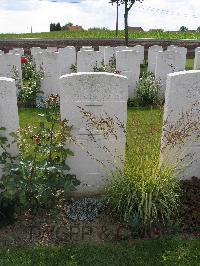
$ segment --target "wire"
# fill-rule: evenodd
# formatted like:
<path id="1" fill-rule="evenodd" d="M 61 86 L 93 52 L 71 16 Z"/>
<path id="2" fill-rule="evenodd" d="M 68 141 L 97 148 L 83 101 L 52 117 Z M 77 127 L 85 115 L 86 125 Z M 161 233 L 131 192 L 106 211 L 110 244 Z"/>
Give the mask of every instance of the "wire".
<path id="1" fill-rule="evenodd" d="M 177 16 L 179 16 L 187 18 L 200 19 L 200 15 L 188 13 L 176 12 L 165 9 L 154 8 L 149 6 L 139 5 L 135 5 L 134 8 L 137 9 L 141 9 L 149 11 L 154 13 L 158 13 L 166 15 Z"/>

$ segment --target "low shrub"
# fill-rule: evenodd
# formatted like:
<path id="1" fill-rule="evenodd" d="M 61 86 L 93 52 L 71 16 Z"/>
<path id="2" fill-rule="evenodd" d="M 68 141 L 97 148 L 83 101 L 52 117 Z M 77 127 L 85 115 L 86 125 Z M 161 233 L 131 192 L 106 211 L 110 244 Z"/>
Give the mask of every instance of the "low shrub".
<path id="1" fill-rule="evenodd" d="M 18 100 L 23 106 L 30 107 L 35 107 L 36 105 L 36 100 L 39 93 L 41 93 L 41 80 L 43 76 L 43 72 L 42 69 L 39 71 L 36 70 L 36 66 L 33 63 L 31 59 L 31 57 L 29 57 L 28 60 L 24 60 L 24 63 L 22 63 L 22 73 L 23 87 L 20 87 L 20 83 L 18 86 Z"/>
<path id="2" fill-rule="evenodd" d="M 154 75 L 150 72 L 143 72 L 143 73 L 137 85 L 137 95 L 136 97 L 138 105 L 143 107 L 148 106 L 158 106 L 161 104 L 160 93 L 159 95 L 160 89 L 160 85 L 158 81 L 156 80 Z"/>
<path id="3" fill-rule="evenodd" d="M 52 96 L 48 99 L 48 108 L 40 115 L 45 120 L 35 127 L 33 126 L 20 130 L 16 133 L 13 133 L 14 141 L 19 149 L 19 154 L 13 158 L 9 151 L 9 145 L 6 138 L 1 134 L 0 141 L 0 146 L 2 150 L 2 154 L 0 156 L 0 162 L 3 166 L 3 175 L 0 181 L 1 187 L 3 190 L 2 194 L 5 199 L 17 201 L 21 210 L 30 210 L 33 216 L 41 207 L 51 208 L 60 197 L 67 193 L 76 189 L 76 186 L 80 184 L 74 175 L 69 174 L 70 167 L 64 162 L 68 156 L 73 156 L 73 154 L 70 150 L 65 148 L 66 142 L 71 140 L 71 126 L 68 125 L 67 121 L 61 121 L 58 105 L 58 96 Z M 5 129 L 1 128 L 2 133 Z"/>
<path id="4" fill-rule="evenodd" d="M 120 70 L 119 72 L 116 68 L 116 57 L 114 56 L 109 60 L 109 64 L 108 65 L 104 64 L 104 59 L 101 63 L 101 66 L 97 66 L 97 63 L 96 66 L 94 68 L 94 72 L 105 72 L 117 74 L 120 74 Z"/>

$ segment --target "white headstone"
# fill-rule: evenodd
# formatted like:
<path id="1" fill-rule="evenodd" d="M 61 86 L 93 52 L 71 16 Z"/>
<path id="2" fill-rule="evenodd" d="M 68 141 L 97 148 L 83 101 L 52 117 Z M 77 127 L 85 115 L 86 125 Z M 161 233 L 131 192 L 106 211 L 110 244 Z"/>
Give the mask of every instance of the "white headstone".
<path id="1" fill-rule="evenodd" d="M 16 84 L 20 86 L 22 86 L 22 78 L 21 61 L 21 56 L 18 54 L 14 54 L 6 53 L 8 54 L 4 54 L 0 55 L 0 77 L 14 78 L 16 80 Z"/>
<path id="2" fill-rule="evenodd" d="M 101 52 L 91 51 L 79 51 L 77 54 L 77 72 L 94 72 L 94 68 L 97 67 L 101 67 L 103 59 L 103 55 Z"/>
<path id="3" fill-rule="evenodd" d="M 116 53 L 116 70 L 121 72 L 120 73 L 120 74 L 127 77 L 128 79 L 128 97 L 131 99 L 135 97 L 136 96 L 136 92 L 137 82 L 139 81 L 140 71 L 140 55 L 136 51 L 128 50 L 123 50 Z"/>
<path id="4" fill-rule="evenodd" d="M 47 47 L 46 51 L 51 52 L 57 52 L 58 50 L 58 48 L 56 47 Z"/>
<path id="5" fill-rule="evenodd" d="M 125 155 L 125 146 L 126 140 L 124 128 L 127 118 L 127 108 L 128 90 L 127 79 L 121 76 L 108 73 L 80 73 L 68 75 L 61 77 L 61 90 L 60 94 L 61 108 L 61 119 L 67 119 L 72 126 L 72 134 L 76 141 L 68 147 L 74 152 L 74 157 L 67 158 L 67 163 L 71 169 L 71 173 L 75 174 L 81 182 L 77 192 L 88 193 L 98 193 L 107 185 L 110 178 L 110 174 L 118 169 L 122 169 Z M 89 122 L 88 120 L 89 116 L 93 119 Z M 92 121 L 93 125 L 89 123 Z M 102 127 L 105 129 L 103 132 Z"/>
<path id="6" fill-rule="evenodd" d="M 17 148 L 16 144 L 13 144 L 13 137 L 10 136 L 10 133 L 15 132 L 19 129 L 19 120 L 18 113 L 17 100 L 16 91 L 15 80 L 13 79 L 8 78 L 0 77 L 0 128 L 6 128 L 6 131 L 0 131 L 0 135 L 3 136 L 7 137 L 8 141 L 9 141 L 10 147 L 9 151 L 13 157 L 14 156 L 17 155 Z M 2 175 L 2 168 L 0 165 L 0 179 Z M 2 153 L 2 149 L 0 147 L 0 153 Z"/>
<path id="7" fill-rule="evenodd" d="M 35 53 L 33 57 L 33 61 L 36 67 L 36 70 L 39 71 L 42 69 L 43 63 L 43 56 L 44 50 L 43 52 L 39 52 L 39 51 Z"/>
<path id="8" fill-rule="evenodd" d="M 19 54 L 21 56 L 25 55 L 24 54 L 24 49 L 22 48 L 14 48 L 11 50 L 9 50 L 9 53 L 12 54 Z"/>
<path id="9" fill-rule="evenodd" d="M 39 98 L 38 103 L 40 102 L 40 98 L 44 99 L 45 100 L 52 94 L 57 95 L 55 94 L 59 94 L 60 91 L 59 86 L 59 79 L 61 75 L 61 67 L 62 67 L 60 58 L 60 54 L 57 52 L 49 52 L 48 51 L 41 53 L 37 53 L 35 56 L 37 69 L 39 70 L 41 69 L 42 70 L 44 75 L 42 80 L 41 83 L 41 90 L 43 93 Z"/>
<path id="10" fill-rule="evenodd" d="M 117 52 L 122 51 L 122 50 L 126 50 L 130 47 L 124 46 L 116 46 L 118 47 L 114 47 L 116 53 Z"/>
<path id="11" fill-rule="evenodd" d="M 116 56 L 115 48 L 113 47 L 106 47 L 104 50 L 104 63 L 105 65 L 109 65 L 110 60 L 115 56 Z"/>
<path id="12" fill-rule="evenodd" d="M 158 54 L 156 58 L 156 66 L 155 75 L 156 79 L 160 81 L 160 85 L 161 91 L 160 90 L 161 96 L 162 97 L 164 97 L 165 93 L 166 85 L 167 74 L 180 71 L 182 70 L 180 66 L 180 62 L 182 61 L 182 55 L 179 53 L 175 51 L 165 51 L 163 52 L 158 52 Z"/>
<path id="13" fill-rule="evenodd" d="M 196 54 L 200 51 L 200 47 L 196 47 L 195 50 L 195 56 L 196 58 Z"/>
<path id="14" fill-rule="evenodd" d="M 155 45 L 150 47 L 149 46 L 148 53 L 148 71 L 151 71 L 149 72 L 155 73 L 156 63 L 156 59 L 158 52 L 162 52 L 163 50 L 162 46 Z"/>
<path id="15" fill-rule="evenodd" d="M 103 53 L 104 54 L 105 47 L 106 48 L 110 47 L 108 46 L 99 46 L 99 52 Z"/>
<path id="16" fill-rule="evenodd" d="M 76 64 L 76 52 L 75 47 L 70 46 L 68 47 L 58 49 L 59 55 L 60 53 L 61 67 L 61 75 L 69 74 L 72 73 L 71 66 Z"/>
<path id="17" fill-rule="evenodd" d="M 194 65 L 194 69 L 196 70 L 199 70 L 200 68 L 200 50 L 196 52 L 195 53 Z"/>
<path id="18" fill-rule="evenodd" d="M 80 48 L 80 51 L 94 51 L 94 48 L 91 46 L 82 46 L 84 47 Z"/>
<path id="19" fill-rule="evenodd" d="M 181 54 L 181 57 L 179 61 L 179 67 L 180 71 L 181 71 L 185 70 L 187 57 L 187 48 L 184 47 L 180 47 L 172 45 L 170 46 L 168 46 L 167 51 L 171 51 L 172 52 L 174 51 Z"/>
<path id="20" fill-rule="evenodd" d="M 140 63 L 141 64 L 145 63 L 144 62 L 144 46 L 140 45 L 135 45 L 137 46 L 131 47 L 131 50 L 135 51 L 139 53 Z"/>
<path id="21" fill-rule="evenodd" d="M 140 62 L 140 64 L 143 64 L 144 62 L 144 46 L 138 45 L 131 47 L 123 46 L 119 46 L 115 48 L 116 53 L 117 52 L 125 50 L 131 50 L 137 52 L 139 56 Z"/>
<path id="22" fill-rule="evenodd" d="M 32 58 L 34 64 L 36 64 L 35 54 L 36 56 L 36 54 L 44 52 L 45 50 L 39 47 L 33 47 L 30 49 Z"/>
<path id="23" fill-rule="evenodd" d="M 196 177 L 200 177 L 200 138 L 199 140 L 200 126 L 200 71 L 196 71 L 185 71 L 168 75 L 166 93 L 164 112 L 164 122 L 161 149 L 161 157 L 160 162 L 163 164 L 175 167 L 177 170 L 178 177 L 182 179 L 189 179 L 194 176 Z"/>

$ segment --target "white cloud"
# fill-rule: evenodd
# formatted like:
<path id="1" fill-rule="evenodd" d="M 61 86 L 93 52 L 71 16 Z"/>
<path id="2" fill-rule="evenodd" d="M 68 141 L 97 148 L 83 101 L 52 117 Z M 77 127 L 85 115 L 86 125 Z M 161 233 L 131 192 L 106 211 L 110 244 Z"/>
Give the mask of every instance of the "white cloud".
<path id="1" fill-rule="evenodd" d="M 66 2 L 66 0 L 58 3 L 53 3 L 48 1 L 30 0 L 0 0 L 0 32 L 4 33 L 9 32 L 29 32 L 32 24 L 34 32 L 49 31 L 49 24 L 52 22 L 60 22 L 63 26 L 66 22 L 70 21 L 76 24 L 81 25 L 85 28 L 94 27 L 106 27 L 114 29 L 116 16 L 116 8 L 107 2 L 110 0 L 86 0 L 78 4 L 71 4 Z M 188 26 L 191 29 L 196 29 L 200 24 L 200 14 L 195 13 L 199 6 L 196 0 L 145 0 L 142 4 L 137 3 L 130 12 L 129 19 L 129 26 L 141 26 L 146 30 L 150 28 L 162 28 L 172 30 L 176 30 L 182 25 Z M 123 29 L 123 5 L 120 8 L 120 28 Z M 192 16 L 194 13 L 199 17 L 196 19 Z M 166 10 L 171 11 L 166 15 Z M 160 10 L 152 10 L 153 8 L 158 9 Z"/>

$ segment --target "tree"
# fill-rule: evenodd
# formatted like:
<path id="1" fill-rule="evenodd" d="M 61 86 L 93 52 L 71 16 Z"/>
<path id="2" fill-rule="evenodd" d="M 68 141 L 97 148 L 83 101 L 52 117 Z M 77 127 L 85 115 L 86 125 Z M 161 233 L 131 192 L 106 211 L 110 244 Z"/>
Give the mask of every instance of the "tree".
<path id="1" fill-rule="evenodd" d="M 69 22 L 65 24 L 65 27 L 69 26 L 73 26 L 73 23 Z"/>
<path id="2" fill-rule="evenodd" d="M 119 0 L 116 1 L 117 9 L 116 22 L 116 38 L 118 36 L 119 26 L 119 7 L 120 3 L 119 5 Z"/>
<path id="3" fill-rule="evenodd" d="M 61 31 L 61 27 L 60 23 L 57 23 L 55 27 L 56 31 Z"/>
<path id="4" fill-rule="evenodd" d="M 56 23 L 51 23 L 50 26 L 50 31 L 61 31 L 61 27 L 60 23 L 54 24 Z"/>
<path id="5" fill-rule="evenodd" d="M 55 31 L 55 23 L 51 23 L 50 26 L 50 32 Z"/>
<path id="6" fill-rule="evenodd" d="M 124 5 L 125 8 L 124 12 L 124 16 L 125 32 L 125 40 L 127 47 L 128 45 L 128 18 L 129 12 L 135 3 L 138 2 L 142 3 L 145 0 L 110 0 L 110 3 L 114 4 L 115 2 L 117 5 L 117 15 L 118 13 L 118 7 L 120 4 Z"/>
<path id="7" fill-rule="evenodd" d="M 188 30 L 189 29 L 185 26 L 181 26 L 179 30 L 179 31 L 183 32 L 187 32 Z"/>
<path id="8" fill-rule="evenodd" d="M 200 32 L 200 25 L 197 29 L 197 32 Z"/>

